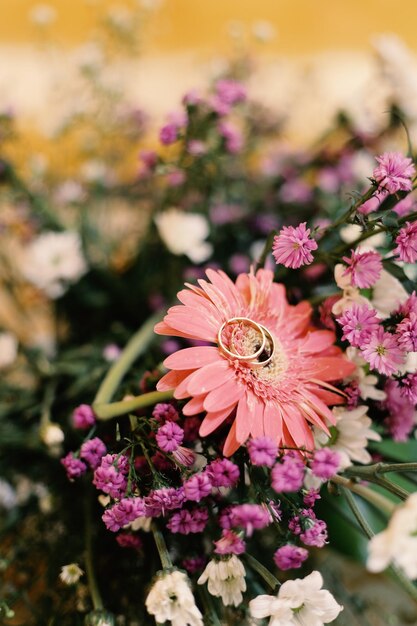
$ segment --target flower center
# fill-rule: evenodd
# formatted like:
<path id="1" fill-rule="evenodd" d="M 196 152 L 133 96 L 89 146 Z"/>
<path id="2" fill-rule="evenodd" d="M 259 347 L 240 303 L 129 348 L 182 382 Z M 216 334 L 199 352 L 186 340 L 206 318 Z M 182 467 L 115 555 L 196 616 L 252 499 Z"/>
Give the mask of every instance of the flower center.
<path id="1" fill-rule="evenodd" d="M 273 358 L 275 353 L 275 342 L 273 336 L 267 328 L 249 318 L 243 317 L 231 318 L 223 323 L 218 333 L 218 344 L 221 351 L 227 356 L 235 361 L 239 361 L 253 368 L 258 368 L 266 366 Z"/>

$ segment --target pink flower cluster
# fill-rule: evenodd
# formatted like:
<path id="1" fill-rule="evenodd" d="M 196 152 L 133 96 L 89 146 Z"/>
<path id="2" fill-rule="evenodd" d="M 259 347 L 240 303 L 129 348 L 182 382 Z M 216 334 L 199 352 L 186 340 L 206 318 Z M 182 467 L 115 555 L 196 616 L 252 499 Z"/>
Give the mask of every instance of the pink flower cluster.
<path id="1" fill-rule="evenodd" d="M 310 237 L 310 229 L 306 227 L 306 221 L 296 227 L 288 226 L 284 226 L 279 233 L 274 239 L 272 252 L 277 264 L 282 264 L 288 268 L 296 269 L 302 266 L 312 263 L 313 259 L 312 251 L 316 250 L 318 246 L 317 242 Z"/>
<path id="2" fill-rule="evenodd" d="M 382 268 L 382 262 L 380 254 L 374 251 L 362 252 L 356 252 L 352 250 L 351 253 L 351 257 L 343 257 L 343 261 L 348 265 L 344 273 L 345 276 L 349 276 L 353 286 L 360 288 L 368 288 L 372 286 L 376 283 L 380 276 Z"/>
<path id="3" fill-rule="evenodd" d="M 120 499 L 124 497 L 127 486 L 127 476 L 129 469 L 129 461 L 125 455 L 107 454 L 102 458 L 99 466 L 95 469 L 93 483 L 97 488 L 115 499 Z"/>
<path id="4" fill-rule="evenodd" d="M 376 158 L 378 165 L 373 172 L 373 177 L 380 187 L 391 194 L 401 191 L 411 191 L 412 187 L 412 179 L 415 174 L 415 168 L 411 158 L 405 157 L 400 152 L 386 152 Z"/>

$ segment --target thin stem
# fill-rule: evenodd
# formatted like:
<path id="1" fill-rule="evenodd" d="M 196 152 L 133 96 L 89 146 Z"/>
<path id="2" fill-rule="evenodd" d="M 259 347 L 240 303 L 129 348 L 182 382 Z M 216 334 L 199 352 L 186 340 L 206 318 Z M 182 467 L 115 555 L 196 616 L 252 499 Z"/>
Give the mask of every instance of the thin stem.
<path id="1" fill-rule="evenodd" d="M 132 337 L 126 346 L 119 358 L 109 370 L 98 390 L 93 405 L 94 410 L 96 404 L 106 403 L 110 401 L 124 376 L 135 361 L 148 347 L 154 336 L 154 326 L 162 316 L 158 313 L 147 320 L 143 325 Z"/>
<path id="2" fill-rule="evenodd" d="M 254 557 L 246 552 L 245 558 L 248 562 L 251 568 L 257 572 L 271 588 L 273 591 L 277 586 L 281 586 L 279 580 L 262 564 Z"/>
<path id="3" fill-rule="evenodd" d="M 202 602 L 205 611 L 205 615 L 210 621 L 211 626 L 222 626 L 218 616 L 215 609 L 211 596 L 204 586 L 198 586 L 197 590 Z"/>
<path id="4" fill-rule="evenodd" d="M 370 475 L 365 479 L 374 484 L 378 485 L 403 500 L 405 500 L 409 497 L 410 493 L 405 489 L 389 480 L 382 477 L 374 476 Z"/>
<path id="5" fill-rule="evenodd" d="M 266 259 L 268 255 L 271 251 L 274 238 L 277 233 L 277 231 L 276 230 L 272 230 L 269 234 L 266 241 L 261 255 L 257 263 L 257 269 L 263 268 L 265 264 Z"/>
<path id="6" fill-rule="evenodd" d="M 92 534 L 91 505 L 91 498 L 89 497 L 89 493 L 86 493 L 84 500 L 85 526 L 85 565 L 89 588 L 94 610 L 102 610 L 104 607 L 100 592 L 99 590 L 95 573 L 93 557 Z"/>
<path id="7" fill-rule="evenodd" d="M 357 209 L 359 207 L 366 201 L 370 199 L 374 194 L 376 190 L 375 187 L 372 187 L 364 194 L 348 209 L 328 228 L 322 236 L 320 240 L 320 244 L 339 226 L 344 223 L 347 222 Z"/>
<path id="8" fill-rule="evenodd" d="M 384 496 L 374 491 L 363 485 L 355 483 L 353 481 L 338 475 L 336 475 L 331 480 L 333 483 L 346 488 L 360 496 L 378 509 L 381 510 L 390 516 L 393 512 L 396 505 Z"/>
<path id="9" fill-rule="evenodd" d="M 155 542 L 159 555 L 163 569 L 171 569 L 173 566 L 163 535 L 157 527 L 153 521 L 151 528 Z"/>
<path id="10" fill-rule="evenodd" d="M 112 403 L 99 403 L 95 402 L 93 405 L 94 411 L 98 419 L 102 420 L 106 420 L 152 405 L 156 403 L 171 399 L 173 396 L 173 390 L 161 392 L 157 391 L 150 392 L 124 400 Z"/>
<path id="11" fill-rule="evenodd" d="M 345 470 L 345 474 L 352 476 L 363 476 L 361 477 L 377 476 L 381 474 L 396 472 L 400 473 L 405 472 L 417 472 L 417 462 L 410 462 L 408 463 L 378 463 L 364 467 L 352 466 Z"/>

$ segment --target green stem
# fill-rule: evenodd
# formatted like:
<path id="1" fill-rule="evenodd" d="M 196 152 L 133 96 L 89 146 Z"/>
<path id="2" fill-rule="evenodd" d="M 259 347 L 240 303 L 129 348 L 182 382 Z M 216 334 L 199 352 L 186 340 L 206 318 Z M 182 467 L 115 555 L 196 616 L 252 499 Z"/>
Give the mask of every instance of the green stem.
<path id="1" fill-rule="evenodd" d="M 160 320 L 161 316 L 159 313 L 148 319 L 138 331 L 133 335 L 117 361 L 113 365 L 108 372 L 98 390 L 93 405 L 94 410 L 96 404 L 99 405 L 110 401 L 124 376 L 135 361 L 148 347 L 154 336 L 154 325 Z"/>
<path id="2" fill-rule="evenodd" d="M 336 475 L 331 480 L 333 483 L 346 488 L 355 493 L 367 501 L 375 507 L 390 516 L 396 508 L 396 505 L 384 496 L 374 491 L 363 485 L 353 482 L 353 481 L 338 475 Z"/>
<path id="3" fill-rule="evenodd" d="M 272 250 L 272 246 L 274 238 L 278 231 L 274 230 L 269 233 L 269 234 L 266 241 L 261 255 L 257 263 L 257 269 L 263 268 L 265 264 L 266 259 L 268 255 Z"/>
<path id="4" fill-rule="evenodd" d="M 248 561 L 250 567 L 258 573 L 271 588 L 273 591 L 278 586 L 280 586 L 280 583 L 276 577 L 262 564 L 254 557 L 250 554 L 246 553 L 244 558 Z"/>
<path id="5" fill-rule="evenodd" d="M 106 420 L 149 406 L 151 406 L 156 403 L 171 399 L 173 396 L 173 390 L 161 392 L 154 391 L 124 400 L 112 403 L 99 403 L 95 402 L 93 405 L 94 411 L 98 419 L 102 420 Z"/>
<path id="6" fill-rule="evenodd" d="M 151 526 L 152 531 L 155 542 L 160 558 L 163 569 L 172 569 L 173 565 L 166 545 L 165 540 L 162 534 L 155 524 L 154 521 Z"/>
<path id="7" fill-rule="evenodd" d="M 90 494 L 86 493 L 84 501 L 85 523 L 85 565 L 89 588 L 94 610 L 102 610 L 104 607 L 100 592 L 99 590 L 95 573 L 93 557 L 91 507 L 91 501 Z"/>
<path id="8" fill-rule="evenodd" d="M 409 497 L 410 493 L 405 489 L 389 480 L 382 477 L 374 476 L 370 475 L 366 477 L 366 480 L 380 486 L 401 499 L 405 500 Z"/>
<path id="9" fill-rule="evenodd" d="M 359 476 L 364 477 L 373 476 L 377 476 L 381 474 L 396 472 L 400 473 L 405 472 L 417 472 L 417 462 L 410 462 L 408 463 L 378 463 L 364 467 L 352 466 L 345 470 L 345 474 L 351 476 Z"/>
<path id="10" fill-rule="evenodd" d="M 346 223 L 350 218 L 363 203 L 371 198 L 374 194 L 376 190 L 375 187 L 372 187 L 364 194 L 348 209 L 327 229 L 320 239 L 320 244 L 322 244 L 335 229 L 344 223 Z"/>
<path id="11" fill-rule="evenodd" d="M 208 618 L 210 626 L 222 626 L 222 625 L 216 612 L 211 596 L 204 586 L 198 586 L 197 590 L 204 608 L 204 615 Z"/>

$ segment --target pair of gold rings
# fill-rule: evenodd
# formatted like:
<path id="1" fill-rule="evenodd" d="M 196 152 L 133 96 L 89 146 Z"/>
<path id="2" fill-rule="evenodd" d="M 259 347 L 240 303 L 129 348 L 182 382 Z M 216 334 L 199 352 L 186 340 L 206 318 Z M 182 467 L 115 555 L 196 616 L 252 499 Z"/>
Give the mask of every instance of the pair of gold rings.
<path id="1" fill-rule="evenodd" d="M 233 317 L 223 323 L 217 334 L 218 344 L 222 352 L 231 358 L 245 363 L 253 368 L 258 368 L 263 367 L 271 361 L 274 355 L 275 349 L 275 344 L 273 336 L 267 328 L 261 324 L 254 321 L 249 318 L 243 317 Z M 260 347 L 253 353 L 246 355 L 242 355 L 236 351 L 232 351 L 234 348 L 233 338 L 236 331 L 237 327 L 232 331 L 232 340 L 229 349 L 224 343 L 222 336 L 223 332 L 228 326 L 240 324 L 243 323 L 257 331 L 262 338 Z M 267 349 L 270 355 L 265 359 L 259 362 L 258 358 Z"/>

